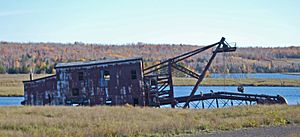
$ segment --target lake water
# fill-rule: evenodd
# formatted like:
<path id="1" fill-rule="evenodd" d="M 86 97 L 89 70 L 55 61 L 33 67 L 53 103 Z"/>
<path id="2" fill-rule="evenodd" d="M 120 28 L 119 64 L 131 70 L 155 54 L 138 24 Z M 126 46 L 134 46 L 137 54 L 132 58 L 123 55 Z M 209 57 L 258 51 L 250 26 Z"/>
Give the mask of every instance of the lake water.
<path id="1" fill-rule="evenodd" d="M 225 74 L 226 78 L 282 78 L 286 79 L 284 78 L 291 79 L 300 79 L 300 74 L 296 75 L 294 74 L 290 74 L 274 73 L 231 73 L 229 74 Z M 209 75 L 211 76 L 209 77 L 214 78 L 224 78 L 224 74 L 220 74 L 214 73 Z"/>
<path id="2" fill-rule="evenodd" d="M 17 106 L 21 105 L 21 103 L 24 99 L 24 97 L 0 97 L 0 106 Z"/>
<path id="3" fill-rule="evenodd" d="M 244 89 L 245 89 L 245 93 L 259 94 L 274 95 L 280 95 L 286 98 L 288 102 L 289 105 L 300 104 L 300 87 L 261 87 L 245 86 Z M 209 93 L 211 89 L 212 90 L 216 92 L 219 91 L 226 91 L 237 92 L 236 88 L 238 87 L 234 86 L 225 86 L 227 87 L 219 86 L 201 86 L 195 94 L 199 94 L 201 90 L 204 93 Z M 23 101 L 25 97 L 0 97 L 0 106 L 16 106 L 21 105 L 21 101 Z M 193 87 L 194 86 L 175 86 L 174 89 L 175 93 L 174 93 L 176 97 L 189 95 Z"/>
<path id="4" fill-rule="evenodd" d="M 288 102 L 289 106 L 290 105 L 300 104 L 300 87 L 269 87 L 263 86 L 259 87 L 249 86 L 245 86 L 244 89 L 245 89 L 245 93 L 256 94 L 276 95 L 280 95 L 286 98 Z M 200 86 L 197 91 L 196 94 L 200 94 L 200 90 L 203 93 L 210 93 L 210 90 L 213 90 L 215 92 L 220 91 L 224 91 L 237 92 L 237 87 L 235 86 L 225 86 L 227 87 L 221 86 Z M 176 97 L 179 96 L 184 96 L 189 95 L 191 91 L 193 88 L 193 86 L 175 86 L 174 89 L 174 94 Z"/>

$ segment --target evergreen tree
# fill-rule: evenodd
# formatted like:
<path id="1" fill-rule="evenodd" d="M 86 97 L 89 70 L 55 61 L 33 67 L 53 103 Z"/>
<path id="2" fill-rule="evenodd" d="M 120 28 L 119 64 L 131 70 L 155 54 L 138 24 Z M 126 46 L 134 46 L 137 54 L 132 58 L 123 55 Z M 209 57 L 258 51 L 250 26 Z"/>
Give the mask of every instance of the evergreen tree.
<path id="1" fill-rule="evenodd" d="M 5 74 L 6 72 L 5 67 L 4 66 L 0 64 L 0 74 Z"/>

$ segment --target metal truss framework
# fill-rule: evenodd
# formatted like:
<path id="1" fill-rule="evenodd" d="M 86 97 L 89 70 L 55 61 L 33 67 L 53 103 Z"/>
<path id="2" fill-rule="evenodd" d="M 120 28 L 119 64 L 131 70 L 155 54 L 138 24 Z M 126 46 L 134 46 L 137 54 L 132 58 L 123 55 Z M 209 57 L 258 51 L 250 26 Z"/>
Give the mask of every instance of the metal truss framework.
<path id="1" fill-rule="evenodd" d="M 146 106 L 152 106 L 159 107 L 163 105 L 171 105 L 172 108 L 178 107 L 187 108 L 193 106 L 193 108 L 210 108 L 215 107 L 215 108 L 231 106 L 236 105 L 242 105 L 265 104 L 286 103 L 285 99 L 280 96 L 270 96 L 264 95 L 246 94 L 227 92 L 219 92 L 206 94 L 196 95 L 195 94 L 199 86 L 205 77 L 206 73 L 208 70 L 217 54 L 218 53 L 232 52 L 236 51 L 236 47 L 232 47 L 226 42 L 223 36 L 220 41 L 211 45 L 205 46 L 200 48 L 169 59 L 157 64 L 144 69 L 144 79 L 146 98 Z M 193 78 L 198 79 L 192 90 L 189 96 L 174 97 L 174 91 L 173 86 L 172 73 L 173 69 L 180 71 L 189 76 Z M 190 70 L 179 64 L 179 62 L 216 46 L 212 53 L 212 55 L 209 60 L 201 74 L 195 72 Z"/>

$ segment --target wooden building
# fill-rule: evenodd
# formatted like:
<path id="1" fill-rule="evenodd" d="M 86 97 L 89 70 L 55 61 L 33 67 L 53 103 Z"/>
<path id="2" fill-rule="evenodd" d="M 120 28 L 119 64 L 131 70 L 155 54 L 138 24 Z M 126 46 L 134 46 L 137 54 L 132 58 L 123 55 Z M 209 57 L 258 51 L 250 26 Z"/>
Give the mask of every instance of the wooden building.
<path id="1" fill-rule="evenodd" d="M 27 81 L 23 81 L 24 85 L 24 105 L 47 105 L 56 104 L 56 102 L 53 98 L 57 96 L 57 88 L 56 75 L 53 75 L 45 77 Z"/>
<path id="2" fill-rule="evenodd" d="M 132 58 L 134 59 L 110 60 L 94 61 L 86 62 L 82 62 L 60 63 L 55 66 L 56 72 L 55 76 L 48 77 L 37 80 L 28 81 L 24 81 L 25 104 L 28 105 L 83 105 L 120 105 L 128 103 L 129 104 L 143 106 L 145 105 L 145 94 L 143 90 L 143 65 L 142 58 Z"/>

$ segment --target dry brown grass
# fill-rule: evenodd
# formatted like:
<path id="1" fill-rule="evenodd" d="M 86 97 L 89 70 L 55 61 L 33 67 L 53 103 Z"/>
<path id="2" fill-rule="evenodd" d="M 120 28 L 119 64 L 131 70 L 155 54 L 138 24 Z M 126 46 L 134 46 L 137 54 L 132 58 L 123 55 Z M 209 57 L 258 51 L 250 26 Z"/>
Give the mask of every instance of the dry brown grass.
<path id="1" fill-rule="evenodd" d="M 275 125 L 283 125 L 291 123 L 300 123 L 300 106 L 274 105 L 276 106 L 248 106 L 219 109 L 192 110 L 190 109 L 144 108 L 124 106 L 125 107 L 110 107 L 106 106 L 88 107 L 65 107 L 67 106 L 53 107 L 49 106 L 39 107 L 24 106 L 20 107 L 0 107 L 0 136 L 170 136 L 182 134 L 189 134 L 222 130 L 227 130 L 251 127 L 257 127 Z"/>
<path id="2" fill-rule="evenodd" d="M 0 96 L 23 96 L 24 94 L 24 87 L 22 81 L 27 80 L 29 80 L 29 75 L 27 74 L 0 74 Z M 34 79 L 39 78 L 50 75 L 48 74 L 35 74 L 34 77 Z"/>

